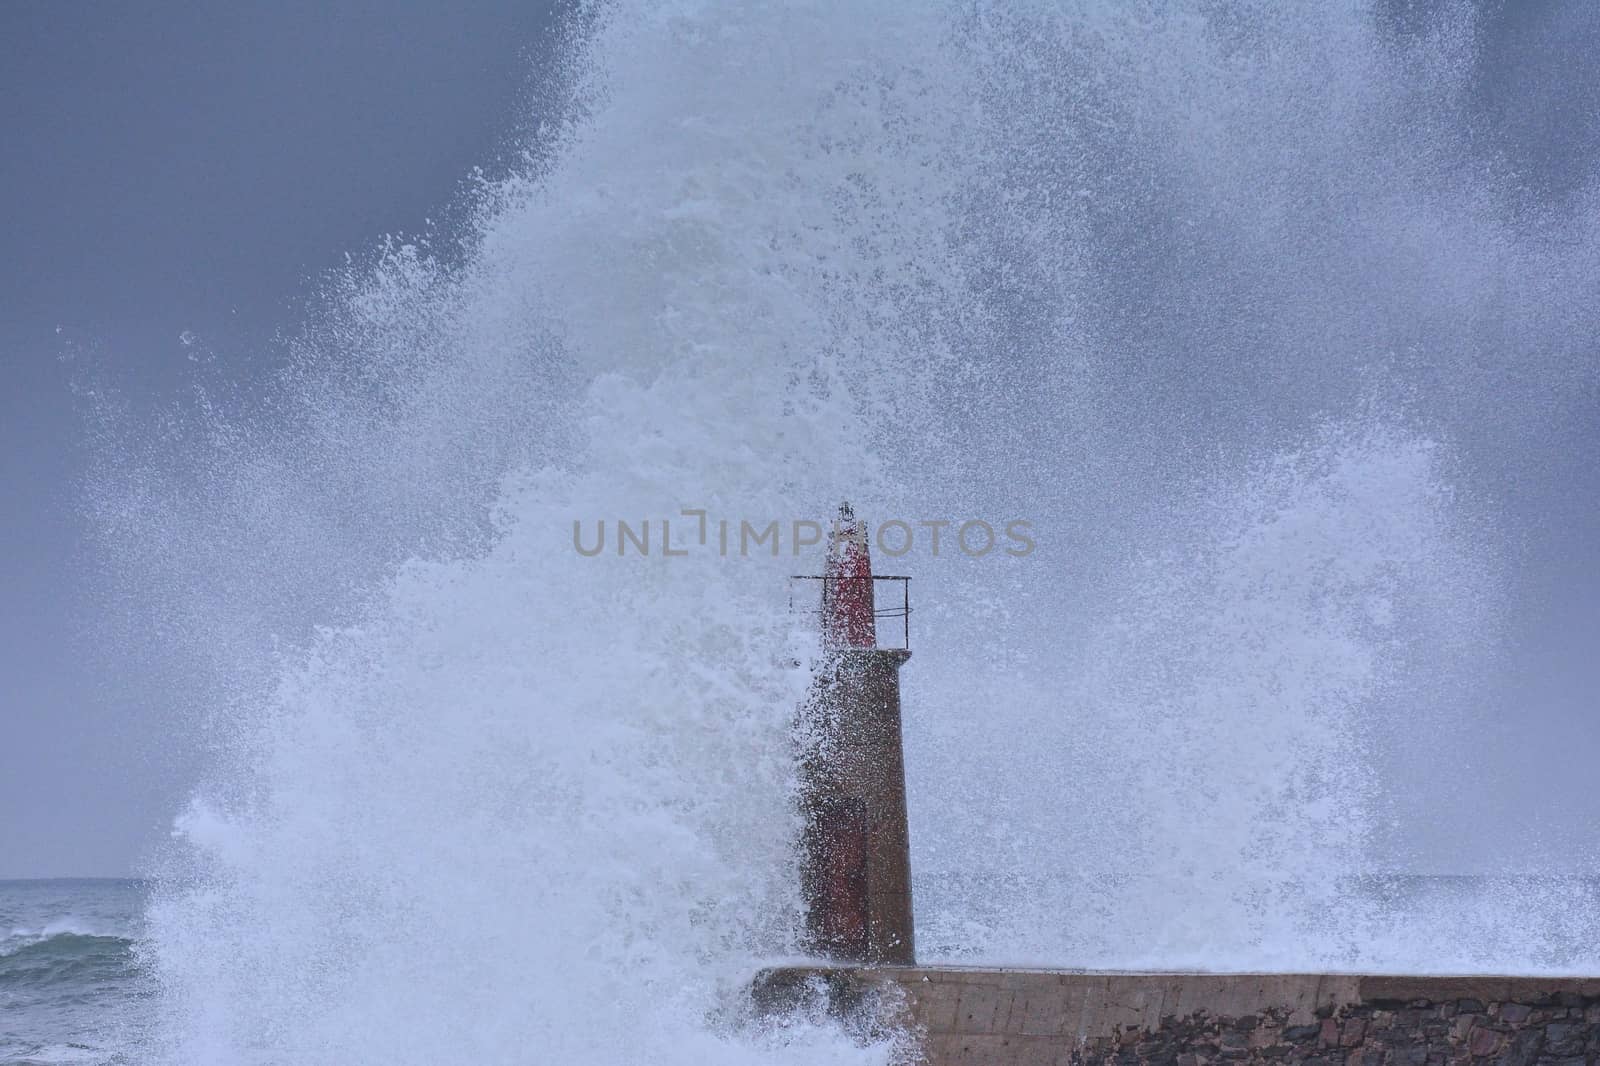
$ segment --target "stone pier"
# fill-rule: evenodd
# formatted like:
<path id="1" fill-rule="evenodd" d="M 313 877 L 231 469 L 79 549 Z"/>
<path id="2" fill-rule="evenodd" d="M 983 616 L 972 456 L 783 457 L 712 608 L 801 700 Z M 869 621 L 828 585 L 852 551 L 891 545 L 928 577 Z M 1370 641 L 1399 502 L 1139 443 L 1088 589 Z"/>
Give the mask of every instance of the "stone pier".
<path id="1" fill-rule="evenodd" d="M 1390 976 L 1341 974 L 1121 973 L 927 967 L 800 967 L 766 971 L 755 981 L 753 992 L 762 1010 L 778 1011 L 808 995 L 824 995 L 838 1014 L 870 1015 L 875 1024 L 902 1027 L 913 1035 L 926 1066 L 1073 1066 L 1104 1063 L 1120 1066 L 1214 1066 L 1219 1063 L 1288 1063 L 1329 1066 L 1600 1066 L 1600 978 Z"/>

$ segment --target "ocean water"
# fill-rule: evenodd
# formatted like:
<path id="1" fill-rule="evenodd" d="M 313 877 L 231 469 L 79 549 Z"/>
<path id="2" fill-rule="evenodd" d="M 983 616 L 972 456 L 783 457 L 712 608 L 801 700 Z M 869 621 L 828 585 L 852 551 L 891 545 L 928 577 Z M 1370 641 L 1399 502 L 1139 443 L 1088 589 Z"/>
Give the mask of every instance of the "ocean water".
<path id="1" fill-rule="evenodd" d="M 153 1016 L 153 984 L 137 962 L 134 946 L 142 928 L 148 886 L 135 880 L 56 880 L 0 881 L 0 1062 L 13 1066 L 128 1063 L 141 1061 L 136 1050 Z"/>
<path id="2" fill-rule="evenodd" d="M 136 950 L 151 886 L 132 879 L 0 881 L 0 1062 L 8 1066 L 131 1066 L 152 1061 L 151 1035 L 161 1010 L 153 972 Z M 1436 969 L 1455 973 L 1491 970 L 1506 957 L 1525 957 L 1531 945 L 1556 943 L 1552 931 L 1572 932 L 1573 915 L 1600 915 L 1600 877 L 1507 877 L 1390 875 L 1370 877 L 1345 888 L 1345 899 L 1365 905 L 1376 919 L 1369 932 L 1374 938 L 1395 937 L 1433 944 Z M 1067 965 L 1060 957 L 1010 958 L 1012 964 Z M 1572 956 L 1557 952 L 1543 960 L 1554 973 Z M 1519 921 L 1509 928 L 1502 919 L 1508 907 L 1515 907 Z M 988 896 L 982 886 L 967 886 L 974 900 Z M 1600 934 L 1600 925 L 1591 924 L 1586 931 Z"/>
<path id="3" fill-rule="evenodd" d="M 1481 139 L 1472 105 L 1479 23 L 1455 4 L 1410 22 L 1355 4 L 753 4 L 707 1 L 583 7 L 540 96 L 553 108 L 519 177 L 470 192 L 471 226 L 384 250 L 327 284 L 277 356 L 285 371 L 256 393 L 201 360 L 172 409 L 142 420 L 100 383 L 90 505 L 107 570 L 161 643 L 175 730 L 203 730 L 215 755 L 151 866 L 136 955 L 154 989 L 136 1056 L 155 1063 L 883 1063 L 895 1040 L 845 1032 L 814 1014 L 758 1023 L 742 993 L 755 970 L 798 953 L 790 730 L 816 637 L 786 603 L 789 575 L 815 566 L 790 550 L 720 553 L 694 522 L 825 520 L 845 498 L 870 522 L 1031 522 L 1037 551 L 976 557 L 923 539 L 891 565 L 914 576 L 913 657 L 903 673 L 917 937 L 926 961 L 1243 969 L 1600 972 L 1591 888 L 1592 852 L 1563 844 L 1531 858 L 1487 833 L 1457 848 L 1444 832 L 1472 732 L 1519 641 L 1517 596 L 1531 566 L 1515 507 L 1522 471 L 1582 450 L 1594 390 L 1600 219 L 1588 194 L 1542 199 Z M 579 554 L 572 528 L 651 521 L 651 554 Z M 1429 865 L 1420 841 L 1493 877 L 1465 888 L 1387 877 Z"/>

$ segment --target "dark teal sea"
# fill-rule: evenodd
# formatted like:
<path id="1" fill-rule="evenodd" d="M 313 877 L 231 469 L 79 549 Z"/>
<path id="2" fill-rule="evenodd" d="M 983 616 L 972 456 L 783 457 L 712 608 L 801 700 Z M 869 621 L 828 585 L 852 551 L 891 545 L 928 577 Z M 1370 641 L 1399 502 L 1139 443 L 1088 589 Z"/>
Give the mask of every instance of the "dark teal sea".
<path id="1" fill-rule="evenodd" d="M 134 951 L 148 886 L 136 880 L 52 880 L 0 881 L 0 1064 L 131 1064 L 137 1061 L 130 1049 L 143 1045 L 143 1028 L 150 1014 L 151 981 L 138 967 Z"/>

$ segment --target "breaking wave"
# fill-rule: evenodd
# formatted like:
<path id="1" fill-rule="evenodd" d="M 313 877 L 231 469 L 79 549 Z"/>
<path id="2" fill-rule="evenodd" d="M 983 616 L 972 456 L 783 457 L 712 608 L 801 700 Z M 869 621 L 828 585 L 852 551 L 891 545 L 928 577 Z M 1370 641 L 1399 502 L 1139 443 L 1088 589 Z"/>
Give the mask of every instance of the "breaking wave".
<path id="1" fill-rule="evenodd" d="M 151 429 L 107 415 L 94 502 L 104 541 L 188 669 L 223 754 L 179 821 L 143 947 L 163 987 L 160 1054 L 184 1062 L 495 1062 L 530 1054 L 561 1062 L 884 1062 L 894 1049 L 804 1017 L 767 1028 L 747 1017 L 743 987 L 758 965 L 797 951 L 788 733 L 809 636 L 784 605 L 785 576 L 815 560 L 696 551 L 689 521 L 671 528 L 683 556 L 581 557 L 570 540 L 574 521 L 824 518 L 845 497 L 864 515 L 1032 520 L 1040 548 L 1026 557 L 906 556 L 919 597 L 904 693 L 919 940 L 939 958 L 1103 966 L 1592 968 L 1588 915 L 1492 937 L 1471 961 L 1439 953 L 1438 939 L 1381 937 L 1384 918 L 1447 930 L 1449 909 L 1358 887 L 1403 860 L 1391 832 L 1409 725 L 1468 714 L 1503 645 L 1507 571 L 1496 454 L 1571 431 L 1592 378 L 1594 213 L 1583 199 L 1538 215 L 1506 199 L 1516 174 L 1479 165 L 1465 101 L 1476 25 L 1453 9 L 1423 27 L 1393 27 L 1358 4 L 1086 6 L 807 5 L 775 10 L 711 2 L 600 9 L 574 18 L 547 96 L 558 107 L 521 177 L 480 191 L 459 255 L 402 245 L 333 284 L 290 348 L 290 367 L 263 397 L 199 382 L 198 403 Z M 1511 928 L 1498 903 L 1475 912 L 1479 930 Z"/>

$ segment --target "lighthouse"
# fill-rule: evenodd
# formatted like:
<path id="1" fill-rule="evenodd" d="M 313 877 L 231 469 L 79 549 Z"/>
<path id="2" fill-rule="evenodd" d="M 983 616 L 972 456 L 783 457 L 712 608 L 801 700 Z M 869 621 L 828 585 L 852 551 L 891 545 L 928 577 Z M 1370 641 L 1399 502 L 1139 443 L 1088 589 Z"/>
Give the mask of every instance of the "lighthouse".
<path id="1" fill-rule="evenodd" d="M 908 617 L 907 578 L 873 576 L 865 526 L 845 503 L 832 530 L 821 588 L 820 612 L 823 653 L 800 718 L 799 797 L 802 815 L 801 876 L 809 950 L 839 962 L 910 965 L 914 962 L 913 918 L 898 670 L 911 657 L 908 647 L 879 647 L 877 625 L 879 617 Z M 876 608 L 875 583 L 899 582 L 903 604 L 881 612 Z"/>

